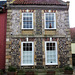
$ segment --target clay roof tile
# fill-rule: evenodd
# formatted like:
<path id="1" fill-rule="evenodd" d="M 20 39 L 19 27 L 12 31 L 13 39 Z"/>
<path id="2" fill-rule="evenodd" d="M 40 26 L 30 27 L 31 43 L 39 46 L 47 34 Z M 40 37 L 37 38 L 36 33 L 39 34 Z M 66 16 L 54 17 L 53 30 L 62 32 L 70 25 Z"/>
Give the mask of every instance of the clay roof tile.
<path id="1" fill-rule="evenodd" d="M 49 5 L 64 5 L 66 3 L 61 1 L 61 0 L 16 0 L 12 3 L 14 4 L 18 4 L 22 5 L 25 4 L 23 5 L 27 4 L 31 4 L 33 5 L 36 4 L 34 5 L 38 4 Z"/>

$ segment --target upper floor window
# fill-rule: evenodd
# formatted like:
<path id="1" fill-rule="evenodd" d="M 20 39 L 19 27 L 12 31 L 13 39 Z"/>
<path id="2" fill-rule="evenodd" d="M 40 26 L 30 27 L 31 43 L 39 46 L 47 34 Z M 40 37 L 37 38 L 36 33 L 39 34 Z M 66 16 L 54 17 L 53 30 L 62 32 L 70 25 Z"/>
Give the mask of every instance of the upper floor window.
<path id="1" fill-rule="evenodd" d="M 33 29 L 33 13 L 22 13 L 22 29 Z"/>
<path id="2" fill-rule="evenodd" d="M 45 29 L 56 29 L 56 17 L 55 13 L 45 13 Z"/>

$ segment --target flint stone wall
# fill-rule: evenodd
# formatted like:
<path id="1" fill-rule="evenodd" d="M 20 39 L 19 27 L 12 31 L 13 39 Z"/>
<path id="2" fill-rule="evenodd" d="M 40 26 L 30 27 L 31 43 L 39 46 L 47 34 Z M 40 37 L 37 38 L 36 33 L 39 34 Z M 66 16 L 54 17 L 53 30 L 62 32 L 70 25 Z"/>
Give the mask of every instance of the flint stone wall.
<path id="1" fill-rule="evenodd" d="M 64 10 L 56 10 L 56 34 L 54 35 L 59 36 L 66 36 L 70 35 L 70 31 L 69 22 L 69 18 L 68 15 L 69 17 L 68 12 L 67 10 L 62 11 Z M 10 35 L 15 36 L 21 36 L 22 34 L 22 14 L 21 10 L 11 10 L 9 11 L 8 9 L 8 15 L 10 15 L 8 18 L 10 17 L 10 21 L 11 25 L 9 28 L 11 29 Z M 44 17 L 41 17 L 45 15 L 42 14 L 42 10 L 34 10 L 36 11 L 36 15 L 33 16 L 36 16 L 36 19 L 33 20 L 36 21 L 36 27 L 34 28 L 36 32 L 36 34 L 40 35 L 39 34 L 41 35 L 44 34 L 44 26 L 42 22 L 43 21 L 44 23 Z M 10 12 L 10 13 L 9 14 L 9 12 Z M 34 36 L 35 36 L 35 35 L 34 34 Z"/>

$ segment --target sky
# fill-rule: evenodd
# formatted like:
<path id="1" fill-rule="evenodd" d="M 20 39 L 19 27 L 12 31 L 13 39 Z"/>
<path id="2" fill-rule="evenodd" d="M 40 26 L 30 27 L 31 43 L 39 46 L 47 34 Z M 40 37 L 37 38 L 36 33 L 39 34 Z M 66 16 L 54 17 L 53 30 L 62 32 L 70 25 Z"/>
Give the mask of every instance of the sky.
<path id="1" fill-rule="evenodd" d="M 75 5 L 75 0 L 63 0 L 63 1 L 67 2 L 65 1 L 70 1 L 69 14 L 69 23 L 71 28 L 75 27 L 75 17 L 74 19 L 75 15 L 75 7 L 74 9 Z"/>
<path id="2" fill-rule="evenodd" d="M 74 19 L 75 15 L 75 7 L 74 9 L 75 5 L 75 0 L 62 0 L 66 2 L 66 1 L 70 1 L 69 14 L 69 23 L 71 28 L 74 27 L 75 27 L 75 17 Z M 0 0 L 1 1 L 7 1 L 5 0 Z"/>

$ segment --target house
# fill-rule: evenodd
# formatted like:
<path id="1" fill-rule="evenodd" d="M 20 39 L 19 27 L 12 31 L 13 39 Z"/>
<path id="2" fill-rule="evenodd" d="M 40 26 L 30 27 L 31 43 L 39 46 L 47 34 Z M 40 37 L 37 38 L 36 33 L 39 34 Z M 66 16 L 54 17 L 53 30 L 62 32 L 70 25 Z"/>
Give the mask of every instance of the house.
<path id="1" fill-rule="evenodd" d="M 6 1 L 0 1 L 0 69 L 4 70 L 5 68 L 5 57 L 6 43 L 6 26 L 7 20 L 7 16 L 6 3 L 5 5 Z"/>
<path id="2" fill-rule="evenodd" d="M 72 61 L 71 44 L 70 28 L 69 23 L 69 11 L 68 13 L 69 7 L 69 2 L 64 2 L 60 0 L 10 0 L 12 1 L 6 0 L 8 1 L 7 6 L 8 6 L 7 15 L 7 25 L 6 42 L 6 70 L 10 65 L 14 66 L 19 69 L 41 69 L 46 68 L 44 69 L 57 68 L 62 68 L 67 65 L 70 66 L 72 66 Z"/>
<path id="3" fill-rule="evenodd" d="M 71 41 L 71 46 L 72 54 L 73 66 L 75 66 L 75 28 L 70 28 L 71 35 L 72 43 Z"/>

